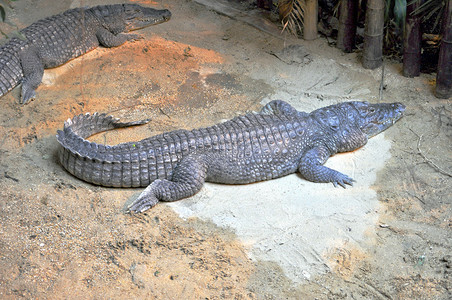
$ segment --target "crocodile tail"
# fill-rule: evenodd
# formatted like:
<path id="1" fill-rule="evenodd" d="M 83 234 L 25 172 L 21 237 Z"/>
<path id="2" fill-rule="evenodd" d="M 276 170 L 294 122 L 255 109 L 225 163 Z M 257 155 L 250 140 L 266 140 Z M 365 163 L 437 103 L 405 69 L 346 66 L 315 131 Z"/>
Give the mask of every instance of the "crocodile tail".
<path id="1" fill-rule="evenodd" d="M 118 128 L 140 125 L 148 123 L 151 119 L 129 122 L 120 122 L 118 118 L 104 114 L 96 113 L 92 114 L 88 113 L 79 115 L 67 120 L 64 124 L 63 130 L 58 130 L 56 136 L 58 141 L 61 145 L 64 148 L 75 154 L 77 154 L 83 157 L 92 158 L 90 154 L 99 147 L 110 147 L 97 144 L 96 143 L 87 141 L 86 138 L 94 134 L 101 132 Z"/>
<path id="2" fill-rule="evenodd" d="M 137 167 L 132 162 L 128 161 L 126 167 L 122 165 L 123 161 L 115 155 L 114 150 L 116 146 L 103 145 L 88 141 L 84 138 L 96 133 L 112 129 L 144 124 L 150 120 L 145 120 L 133 122 L 119 122 L 119 120 L 110 116 L 96 113 L 92 114 L 87 114 L 79 115 L 66 121 L 63 130 L 59 130 L 57 134 L 57 139 L 61 146 L 59 153 L 59 158 L 60 162 L 66 170 L 75 176 L 88 182 L 105 186 L 125 187 L 136 186 L 134 187 L 148 185 L 150 181 L 149 177 L 145 178 L 142 184 L 138 175 L 138 181 L 134 176 L 132 179 L 132 167 Z M 122 171 L 125 167 L 129 172 L 127 177 L 122 172 L 118 172 L 118 167 Z"/>

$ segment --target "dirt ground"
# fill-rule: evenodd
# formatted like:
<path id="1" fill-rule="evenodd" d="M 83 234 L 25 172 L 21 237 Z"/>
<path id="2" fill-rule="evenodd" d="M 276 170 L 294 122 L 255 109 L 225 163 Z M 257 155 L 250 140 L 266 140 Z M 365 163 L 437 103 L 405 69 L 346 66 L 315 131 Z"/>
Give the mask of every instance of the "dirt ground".
<path id="1" fill-rule="evenodd" d="M 57 159 L 58 144 L 55 135 L 66 119 L 81 113 L 98 111 L 112 114 L 125 120 L 153 119 L 148 125 L 105 133 L 92 137 L 93 141 L 110 144 L 139 139 L 168 130 L 206 126 L 261 107 L 263 99 L 281 98 L 294 101 L 307 110 L 337 101 L 358 100 L 378 101 L 381 70 L 362 70 L 359 52 L 344 55 L 322 38 L 308 43 L 269 29 L 267 22 L 263 32 L 242 20 L 247 18 L 246 12 L 234 19 L 193 1 L 178 0 L 158 1 L 134 1 L 132 2 L 172 10 L 173 16 L 169 22 L 140 30 L 145 39 L 113 49 L 99 48 L 58 68 L 46 71 L 36 99 L 24 107 L 18 104 L 20 92 L 17 88 L 1 98 L 0 128 L 0 298 L 5 299 L 30 298 L 48 298 L 226 299 L 451 299 L 452 292 L 452 102 L 433 97 L 435 74 L 428 74 L 412 79 L 401 77 L 401 63 L 386 61 L 383 101 L 402 102 L 408 107 L 404 118 L 384 133 L 391 144 L 391 156 L 377 173 L 377 178 L 372 187 L 378 198 L 377 220 L 365 236 L 366 247 L 333 248 L 320 256 L 329 270 L 301 281 L 294 281 L 277 262 L 250 258 L 250 245 L 245 245 L 231 228 L 219 226 L 211 221 L 195 217 L 182 219 L 170 205 L 160 204 L 143 214 L 135 215 L 123 214 L 124 203 L 143 189 L 117 189 L 94 186 L 74 178 L 62 168 Z M 7 14 L 11 22 L 21 29 L 37 20 L 79 5 L 109 4 L 115 1 L 62 1 L 50 6 L 49 1 L 19 0 Z M 289 45 L 302 45 L 303 54 L 285 56 L 280 51 Z M 1 24 L 3 32 L 14 32 L 14 26 Z"/>

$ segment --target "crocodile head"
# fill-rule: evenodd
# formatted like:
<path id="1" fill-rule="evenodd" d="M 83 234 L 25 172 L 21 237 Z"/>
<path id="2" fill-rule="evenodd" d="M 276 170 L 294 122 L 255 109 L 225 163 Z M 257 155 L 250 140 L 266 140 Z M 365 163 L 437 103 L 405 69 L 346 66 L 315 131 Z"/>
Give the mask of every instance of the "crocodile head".
<path id="1" fill-rule="evenodd" d="M 311 113 L 314 119 L 322 126 L 327 146 L 334 152 L 343 152 L 352 151 L 366 144 L 368 139 L 380 133 L 388 128 L 401 118 L 406 107 L 400 103 L 387 103 L 371 104 L 367 102 L 346 102 L 322 108 Z"/>
<path id="2" fill-rule="evenodd" d="M 344 123 L 338 148 L 340 152 L 354 150 L 366 144 L 368 139 L 382 132 L 391 126 L 402 117 L 405 107 L 402 103 L 383 103 L 373 104 L 366 102 L 349 102 L 347 107 L 343 110 Z"/>
<path id="3" fill-rule="evenodd" d="M 171 13 L 168 9 L 159 10 L 135 4 L 116 4 L 114 5 L 97 6 L 94 10 L 97 16 L 101 18 L 104 22 L 104 26 L 113 33 L 117 34 L 123 32 L 127 32 L 168 21 L 171 17 Z"/>
<path id="4" fill-rule="evenodd" d="M 151 25 L 162 23 L 168 21 L 171 17 L 171 13 L 168 9 L 159 10 L 151 8 L 145 7 L 135 4 L 124 4 L 124 11 L 126 26 L 126 31 L 130 31 L 142 28 Z"/>
<path id="5" fill-rule="evenodd" d="M 405 110 L 405 106 L 400 103 L 389 103 L 371 104 L 367 102 L 352 102 L 352 104 L 358 113 L 358 122 L 360 130 L 369 138 L 374 136 L 385 130 L 391 126 L 402 117 L 403 113 Z"/>

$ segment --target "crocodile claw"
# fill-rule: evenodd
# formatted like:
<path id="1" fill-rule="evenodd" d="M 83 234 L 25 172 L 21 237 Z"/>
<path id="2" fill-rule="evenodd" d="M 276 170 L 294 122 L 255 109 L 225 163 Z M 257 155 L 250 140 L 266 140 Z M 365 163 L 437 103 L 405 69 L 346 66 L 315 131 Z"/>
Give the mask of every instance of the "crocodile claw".
<path id="1" fill-rule="evenodd" d="M 151 183 L 138 197 L 138 198 L 133 201 L 127 208 L 127 212 L 132 213 L 140 213 L 145 211 L 155 206 L 159 201 L 155 196 L 154 193 L 153 189 L 153 185 Z"/>
<path id="2" fill-rule="evenodd" d="M 139 34 L 127 34 L 127 39 L 129 42 L 133 42 L 139 40 L 144 39 L 144 36 L 143 36 Z"/>
<path id="3" fill-rule="evenodd" d="M 353 182 L 355 182 L 355 180 L 344 174 L 340 173 L 338 173 L 336 177 L 332 182 L 335 187 L 336 187 L 339 185 L 344 188 L 346 188 L 346 184 L 352 186 L 353 186 Z"/>
<path id="4" fill-rule="evenodd" d="M 23 85 L 22 88 L 21 98 L 19 101 L 20 104 L 24 105 L 28 103 L 31 100 L 36 98 L 36 92 L 30 87 L 26 85 Z"/>

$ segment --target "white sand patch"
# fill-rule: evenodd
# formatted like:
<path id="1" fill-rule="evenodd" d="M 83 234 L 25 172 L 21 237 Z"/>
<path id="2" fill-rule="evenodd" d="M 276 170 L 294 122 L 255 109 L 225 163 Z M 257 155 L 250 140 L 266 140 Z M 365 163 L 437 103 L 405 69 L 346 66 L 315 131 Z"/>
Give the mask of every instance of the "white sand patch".
<path id="1" fill-rule="evenodd" d="M 366 146 L 354 152 L 337 155 L 329 159 L 326 165 L 350 176 L 357 181 L 354 186 L 346 189 L 336 188 L 331 184 L 311 183 L 294 174 L 275 180 L 246 185 L 224 185 L 207 183 L 200 193 L 187 199 L 169 204 L 182 218 L 197 217 L 211 221 L 219 226 L 233 229 L 245 245 L 250 245 L 250 256 L 256 259 L 277 262 L 284 270 L 287 276 L 297 283 L 314 275 L 327 272 L 329 269 L 322 255 L 326 253 L 330 247 L 336 246 L 338 241 L 359 246 L 365 242 L 365 233 L 374 227 L 378 217 L 377 212 L 379 203 L 375 192 L 370 188 L 376 179 L 376 174 L 390 156 L 390 142 L 384 139 L 384 133 L 370 139 Z"/>

